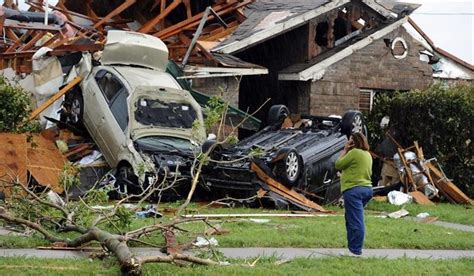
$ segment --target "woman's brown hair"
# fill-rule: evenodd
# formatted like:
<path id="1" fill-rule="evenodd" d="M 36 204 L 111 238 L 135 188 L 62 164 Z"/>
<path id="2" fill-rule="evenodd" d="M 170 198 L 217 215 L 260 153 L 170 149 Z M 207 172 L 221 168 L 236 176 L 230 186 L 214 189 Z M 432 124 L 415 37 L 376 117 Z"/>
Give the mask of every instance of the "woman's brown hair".
<path id="1" fill-rule="evenodd" d="M 370 145 L 369 147 L 368 141 L 365 135 L 360 132 L 356 133 L 352 133 L 351 137 L 354 144 L 354 148 L 363 149 L 361 150 L 369 151 L 370 149 Z"/>

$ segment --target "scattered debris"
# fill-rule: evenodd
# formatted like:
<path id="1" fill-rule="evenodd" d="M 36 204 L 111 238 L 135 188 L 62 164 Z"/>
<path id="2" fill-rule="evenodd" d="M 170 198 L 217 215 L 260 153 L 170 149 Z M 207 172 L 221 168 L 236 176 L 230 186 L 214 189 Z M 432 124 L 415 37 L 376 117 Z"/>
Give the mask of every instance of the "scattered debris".
<path id="1" fill-rule="evenodd" d="M 409 215 L 409 212 L 407 210 L 403 209 L 400 210 L 389 214 L 388 213 L 388 217 L 395 219 L 398 219 L 405 216 Z"/>
<path id="2" fill-rule="evenodd" d="M 387 197 L 389 202 L 394 205 L 400 205 L 407 204 L 412 202 L 413 198 L 412 196 L 399 191 L 392 191 L 388 193 Z"/>
<path id="3" fill-rule="evenodd" d="M 409 195 L 413 197 L 414 202 L 421 205 L 435 205 L 432 201 L 421 192 L 419 191 L 413 191 L 415 192 L 410 192 Z"/>
<path id="4" fill-rule="evenodd" d="M 426 212 L 422 212 L 424 213 L 420 213 L 416 215 L 416 218 L 422 219 L 427 217 L 431 215 L 430 214 Z"/>
<path id="5" fill-rule="evenodd" d="M 63 193 L 63 188 L 59 181 L 61 173 L 67 160 L 62 155 L 53 142 L 37 134 L 30 136 L 23 134 L 0 133 L 0 159 L 2 163 L 0 166 L 0 190 L 8 197 L 11 193 L 10 189 L 15 182 L 25 186 L 29 184 L 27 177 L 27 172 L 31 175 L 35 182 L 41 186 L 51 188 L 54 192 Z"/>
<path id="6" fill-rule="evenodd" d="M 194 246 L 199 247 L 205 247 L 214 246 L 212 247 L 218 246 L 218 241 L 214 238 L 209 238 L 198 236 L 193 244 Z"/>
<path id="7" fill-rule="evenodd" d="M 436 166 L 430 162 L 430 163 L 426 164 L 430 171 L 430 174 L 433 180 L 434 185 L 436 186 L 447 199 L 454 203 L 474 205 L 474 200 L 471 199 L 458 188 L 451 180 L 446 177 L 439 164 L 437 163 L 440 169 L 436 168 Z"/>
<path id="8" fill-rule="evenodd" d="M 138 211 L 135 213 L 138 218 L 147 218 L 151 217 L 155 218 L 159 218 L 163 216 L 161 213 L 157 212 L 154 206 L 152 205 L 148 205 L 145 207 L 140 211 Z"/>

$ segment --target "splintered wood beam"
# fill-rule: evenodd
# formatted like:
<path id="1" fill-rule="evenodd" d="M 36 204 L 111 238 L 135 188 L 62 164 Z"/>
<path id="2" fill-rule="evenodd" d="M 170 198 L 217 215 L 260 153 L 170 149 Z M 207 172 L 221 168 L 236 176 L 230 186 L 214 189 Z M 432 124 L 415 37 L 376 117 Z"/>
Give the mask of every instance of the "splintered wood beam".
<path id="1" fill-rule="evenodd" d="M 73 88 L 74 86 L 78 84 L 82 81 L 82 77 L 76 77 L 69 83 L 64 87 L 57 93 L 54 95 L 39 107 L 30 114 L 29 120 L 31 120 L 37 117 L 37 116 L 51 105 L 60 98 Z"/>
<path id="2" fill-rule="evenodd" d="M 204 15 L 205 12 L 202 12 L 190 18 L 160 31 L 153 35 L 156 36 L 163 40 L 170 37 L 175 35 L 185 29 L 189 29 L 190 28 L 195 27 L 200 24 L 201 19 Z M 219 16 L 225 14 L 225 9 L 236 9 L 240 7 L 244 6 L 252 2 L 251 0 L 248 0 L 238 4 L 240 2 L 233 0 L 225 4 L 214 5 L 212 8 Z M 215 15 L 209 15 L 208 20 L 213 19 Z M 239 4 L 236 6 L 234 5 Z"/>
<path id="3" fill-rule="evenodd" d="M 16 50 L 26 39 L 27 38 L 35 31 L 32 30 L 28 30 L 25 34 L 21 36 L 19 40 L 17 41 L 6 50 L 3 52 L 10 52 Z"/>
<path id="4" fill-rule="evenodd" d="M 45 32 L 41 31 L 43 32 L 37 32 L 29 42 L 23 45 L 20 49 L 21 51 L 28 50 L 34 46 L 36 42 L 42 38 L 45 34 Z"/>
<path id="5" fill-rule="evenodd" d="M 4 24 L 5 18 L 4 9 L 1 9 L 0 7 L 0 35 L 4 36 L 2 35 L 4 34 L 3 31 Z"/>
<path id="6" fill-rule="evenodd" d="M 184 5 L 185 5 L 187 16 L 187 18 L 191 18 L 192 17 L 192 13 L 190 4 L 190 0 L 183 0 Z"/>
<path id="7" fill-rule="evenodd" d="M 12 29 L 8 28 L 6 28 L 5 32 L 7 37 L 15 42 L 17 42 L 19 39 L 17 35 L 16 35 Z"/>
<path id="8" fill-rule="evenodd" d="M 127 0 L 107 15 L 100 20 L 99 22 L 95 23 L 93 27 L 96 28 L 100 27 L 108 21 L 121 13 L 136 2 L 136 0 Z"/>
<path id="9" fill-rule="evenodd" d="M 246 16 L 243 13 L 241 9 L 237 9 L 234 11 L 234 15 L 238 22 L 241 23 L 246 20 Z"/>
<path id="10" fill-rule="evenodd" d="M 162 11 L 161 10 L 160 14 L 146 23 L 140 28 L 139 27 L 138 32 L 147 33 L 153 30 L 154 27 L 159 23 L 172 11 L 180 4 L 182 3 L 182 0 L 174 0 L 171 4 Z"/>

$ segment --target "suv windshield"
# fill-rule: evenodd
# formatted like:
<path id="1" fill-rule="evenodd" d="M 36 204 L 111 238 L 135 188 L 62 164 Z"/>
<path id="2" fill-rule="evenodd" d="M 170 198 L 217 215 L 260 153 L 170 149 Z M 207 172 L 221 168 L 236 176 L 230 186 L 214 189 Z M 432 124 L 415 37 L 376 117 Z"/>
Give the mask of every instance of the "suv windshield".
<path id="1" fill-rule="evenodd" d="M 135 117 L 136 121 L 143 125 L 156 126 L 174 128 L 192 128 L 192 124 L 197 118 L 197 113 L 189 103 L 180 102 L 173 100 L 157 99 L 139 98 L 136 104 L 137 108 L 135 112 Z"/>
<path id="2" fill-rule="evenodd" d="M 142 138 L 138 139 L 134 142 L 136 142 L 140 149 L 147 151 L 190 151 L 194 147 L 192 143 L 188 140 L 180 138 L 161 136 L 149 136 Z"/>

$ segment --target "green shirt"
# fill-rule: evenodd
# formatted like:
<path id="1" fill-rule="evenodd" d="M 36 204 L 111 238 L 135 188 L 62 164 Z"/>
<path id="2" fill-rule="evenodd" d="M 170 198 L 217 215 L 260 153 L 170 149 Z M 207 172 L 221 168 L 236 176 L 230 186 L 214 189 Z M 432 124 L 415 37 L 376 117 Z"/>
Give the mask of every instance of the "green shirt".
<path id="1" fill-rule="evenodd" d="M 350 150 L 344 156 L 340 156 L 335 163 L 336 169 L 342 171 L 341 180 L 341 190 L 342 192 L 356 186 L 366 186 L 371 187 L 372 163 L 372 158 L 369 152 L 359 149 L 355 148 Z"/>

